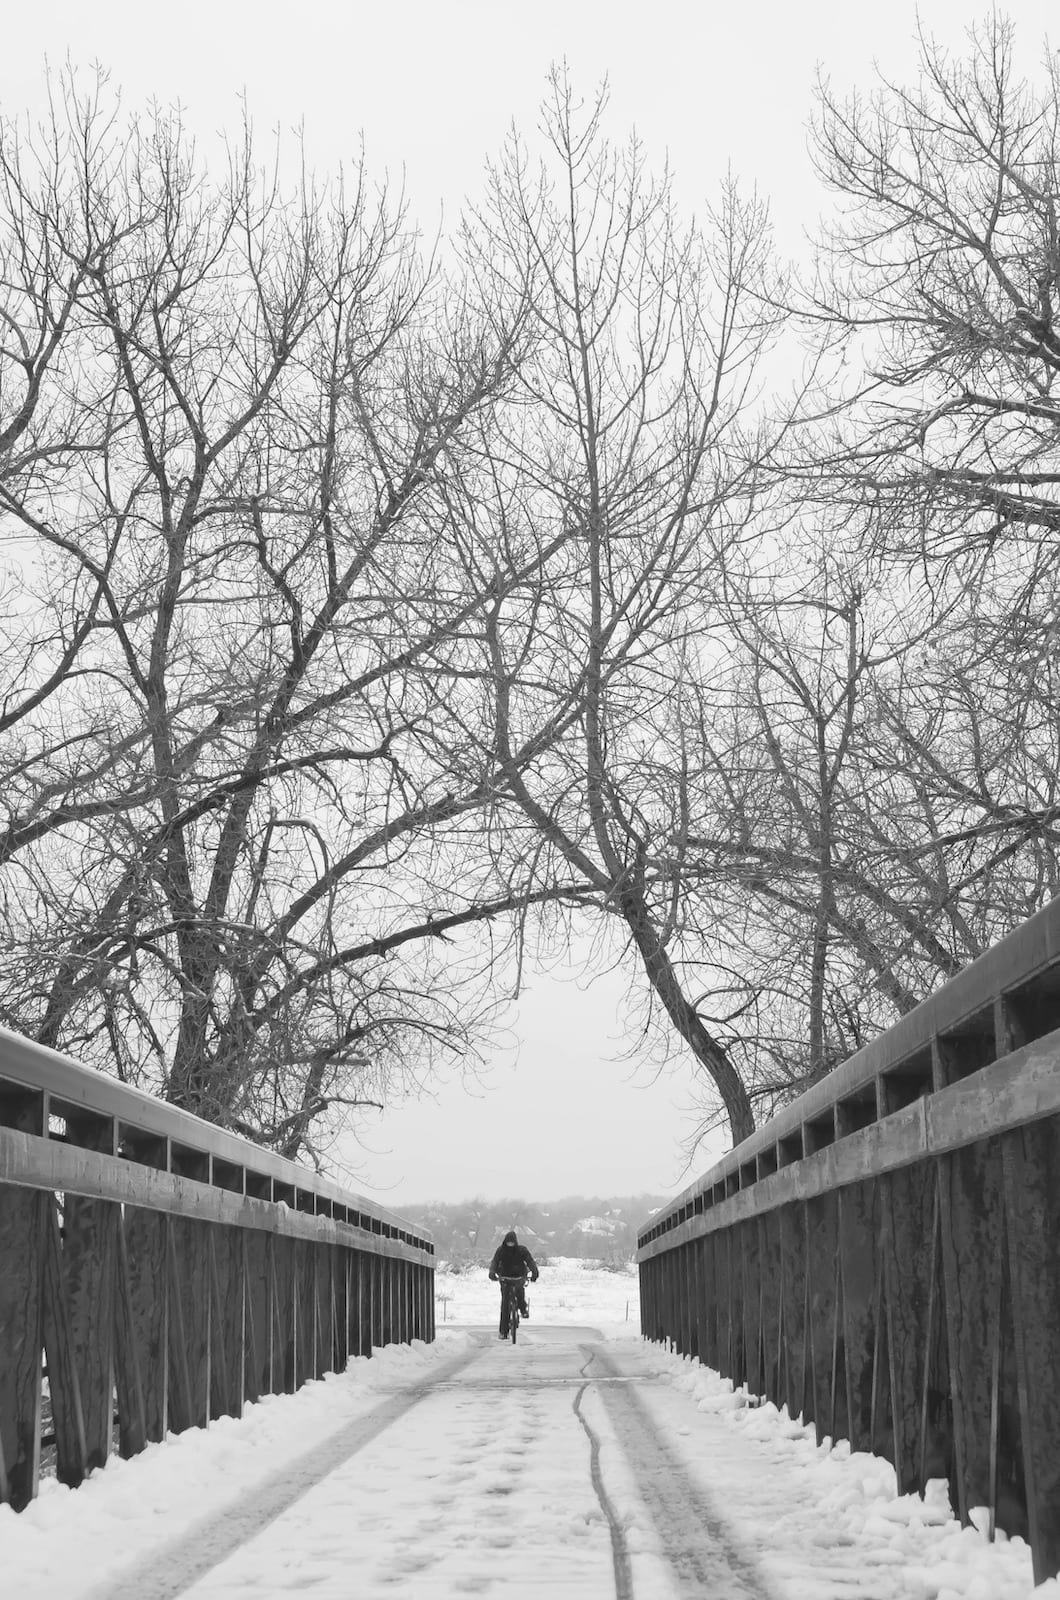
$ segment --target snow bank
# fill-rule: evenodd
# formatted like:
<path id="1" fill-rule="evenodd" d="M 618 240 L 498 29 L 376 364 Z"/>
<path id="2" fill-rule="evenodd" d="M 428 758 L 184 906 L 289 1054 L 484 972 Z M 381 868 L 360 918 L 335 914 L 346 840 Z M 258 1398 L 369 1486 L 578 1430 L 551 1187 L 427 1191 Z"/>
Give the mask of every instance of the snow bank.
<path id="1" fill-rule="evenodd" d="M 670 1376 L 672 1390 L 691 1399 L 698 1413 L 714 1425 L 702 1431 L 677 1424 L 663 1397 L 644 1391 L 649 1407 L 665 1427 L 667 1420 L 690 1471 L 719 1502 L 786 1600 L 823 1600 L 834 1594 L 876 1600 L 1024 1600 L 1060 1600 L 1060 1584 L 1055 1579 L 1034 1588 L 1030 1548 L 1022 1538 L 986 1540 L 986 1512 L 975 1519 L 982 1530 L 962 1527 L 954 1517 L 945 1480 L 931 1480 L 925 1497 L 898 1494 L 894 1468 L 883 1457 L 852 1451 L 847 1441 L 817 1443 L 815 1431 L 769 1402 L 759 1403 L 750 1393 L 690 1359 L 651 1346 L 656 1369 Z M 728 1434 L 732 1450 L 723 1448 Z"/>

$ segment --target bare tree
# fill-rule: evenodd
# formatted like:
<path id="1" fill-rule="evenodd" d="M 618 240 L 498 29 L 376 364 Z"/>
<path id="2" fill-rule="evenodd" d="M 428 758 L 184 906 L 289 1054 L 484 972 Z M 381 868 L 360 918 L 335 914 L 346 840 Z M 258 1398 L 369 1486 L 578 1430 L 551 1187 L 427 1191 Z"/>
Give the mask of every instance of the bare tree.
<path id="1" fill-rule="evenodd" d="M 328 187 L 285 190 L 277 170 L 259 168 L 249 134 L 229 149 L 226 175 L 213 181 L 175 118 L 122 121 L 100 87 L 85 97 L 74 80 L 63 83 L 51 126 L 38 136 L 4 128 L 7 371 L 26 372 L 9 421 L 0 506 L 11 565 L 3 762 L 7 819 L 0 838 L 6 952 L 0 991 L 6 1021 L 293 1153 L 332 1104 L 379 1094 L 394 1071 L 420 1076 L 439 1047 L 464 1050 L 491 1004 L 489 955 L 449 949 L 451 931 L 524 908 L 534 886 L 497 876 L 488 855 L 470 862 L 462 820 L 495 802 L 495 763 L 466 761 L 466 723 L 477 714 L 459 666 L 489 606 L 549 559 L 540 545 L 490 564 L 489 584 L 468 585 L 468 530 L 452 518 L 455 490 L 515 369 L 524 320 L 519 298 L 500 289 L 476 310 L 462 284 L 421 258 L 400 207 L 372 195 L 362 172 Z"/>
<path id="2" fill-rule="evenodd" d="M 527 526 L 565 531 L 562 561 L 532 593 L 499 595 L 485 618 L 485 645 L 494 693 L 494 744 L 512 778 L 497 810 L 508 848 L 519 849 L 541 883 L 571 877 L 624 932 L 668 1032 L 684 1041 L 722 1099 L 736 1139 L 754 1126 L 746 1089 L 727 1049 L 706 1023 L 688 979 L 699 952 L 686 948 L 672 872 L 659 870 L 663 844 L 674 837 L 673 793 L 662 774 L 683 736 L 676 708 L 683 665 L 710 652 L 713 596 L 728 547 L 740 538 L 762 444 L 750 422 L 760 359 L 772 328 L 762 303 L 769 237 L 761 210 L 728 189 L 704 233 L 678 223 L 667 179 L 650 180 L 637 142 L 614 151 L 602 133 L 603 96 L 582 111 L 563 72 L 554 73 L 542 120 L 547 154 L 538 169 L 515 134 L 493 175 L 488 206 L 474 216 L 467 243 L 479 280 L 522 284 L 536 336 L 519 372 L 519 397 L 490 453 L 491 478 L 480 489 L 494 523 L 518 538 Z M 537 738 L 541 752 L 529 763 L 516 758 Z"/>
<path id="3" fill-rule="evenodd" d="M 887 819 L 892 836 L 865 840 L 881 871 L 921 885 L 909 904 L 958 959 L 967 959 L 1056 891 L 1055 621 L 1058 599 L 1056 452 L 1060 347 L 1053 317 L 1060 276 L 1060 121 L 1056 56 L 1047 55 L 1040 84 L 1032 86 L 1015 75 L 1011 26 L 996 18 L 971 33 L 967 57 L 954 59 L 924 40 L 919 82 L 911 88 L 883 83 L 873 95 L 841 101 L 823 87 L 815 136 L 821 173 L 838 197 L 838 216 L 824 241 L 821 275 L 805 309 L 831 343 L 834 377 L 848 373 L 846 404 L 810 422 L 805 482 L 841 523 L 849 521 L 890 570 L 890 582 L 929 622 L 919 645 L 878 684 L 876 766 L 888 772 L 896 804 Z"/>

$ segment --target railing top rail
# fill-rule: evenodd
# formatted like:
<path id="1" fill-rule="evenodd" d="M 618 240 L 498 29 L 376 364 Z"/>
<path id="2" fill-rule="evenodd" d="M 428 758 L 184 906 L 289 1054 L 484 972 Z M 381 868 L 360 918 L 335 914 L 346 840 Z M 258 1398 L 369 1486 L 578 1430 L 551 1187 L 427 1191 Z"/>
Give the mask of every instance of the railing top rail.
<path id="1" fill-rule="evenodd" d="M 410 1222 L 385 1207 L 259 1145 L 14 1032 L 0 1026 L 0 1099 L 14 1088 L 48 1095 L 49 1111 L 62 1115 L 80 1112 L 115 1121 L 118 1131 L 168 1141 L 183 1151 L 214 1158 L 223 1164 L 352 1211 L 402 1237 L 409 1236 Z M 416 1238 L 431 1242 L 430 1233 L 416 1225 Z"/>
<path id="2" fill-rule="evenodd" d="M 925 1059 L 937 1039 L 959 1039 L 971 1030 L 970 1025 L 991 1013 L 989 1026 L 994 1027 L 993 1010 L 999 1001 L 1012 997 L 1051 969 L 1057 969 L 1056 998 L 1060 1006 L 1060 901 L 1057 897 L 982 954 L 885 1031 L 799 1096 L 723 1157 L 641 1226 L 641 1236 L 674 1218 L 706 1192 L 735 1177 L 760 1155 L 799 1135 L 806 1126 L 817 1123 L 843 1103 L 864 1095 L 879 1080 Z"/>

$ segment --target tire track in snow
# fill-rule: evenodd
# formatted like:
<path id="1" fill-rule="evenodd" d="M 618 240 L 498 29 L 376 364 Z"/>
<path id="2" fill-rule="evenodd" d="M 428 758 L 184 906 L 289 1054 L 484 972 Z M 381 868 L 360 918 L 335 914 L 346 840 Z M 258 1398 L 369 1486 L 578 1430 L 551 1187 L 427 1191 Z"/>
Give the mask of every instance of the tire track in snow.
<path id="1" fill-rule="evenodd" d="M 176 1538 L 154 1549 L 146 1560 L 92 1590 L 85 1600 L 174 1600 L 290 1508 L 321 1481 L 432 1393 L 435 1384 L 449 1379 L 482 1354 L 478 1344 L 444 1365 L 434 1374 L 376 1406 L 252 1486 L 241 1500 L 191 1525 Z"/>
<path id="2" fill-rule="evenodd" d="M 773 1592 L 752 1556 L 740 1548 L 739 1542 L 720 1511 L 690 1477 L 678 1454 L 668 1445 L 636 1391 L 636 1382 L 602 1382 L 596 1388 L 633 1474 L 644 1505 L 655 1525 L 678 1592 L 695 1600 L 773 1600 Z M 595 1361 L 607 1379 L 624 1376 L 602 1348 L 583 1348 L 588 1364 Z M 619 1600 L 625 1600 L 618 1586 L 616 1567 L 616 1592 Z"/>
<path id="3" fill-rule="evenodd" d="M 573 1411 L 590 1441 L 590 1474 L 594 1490 L 609 1527 L 611 1541 L 616 1600 L 634 1600 L 631 1563 L 623 1529 L 607 1494 L 600 1468 L 600 1440 L 583 1414 L 581 1408 L 582 1397 L 592 1381 L 586 1374 L 586 1369 L 595 1357 L 590 1352 L 581 1370 L 586 1380 L 578 1389 L 573 1401 Z"/>

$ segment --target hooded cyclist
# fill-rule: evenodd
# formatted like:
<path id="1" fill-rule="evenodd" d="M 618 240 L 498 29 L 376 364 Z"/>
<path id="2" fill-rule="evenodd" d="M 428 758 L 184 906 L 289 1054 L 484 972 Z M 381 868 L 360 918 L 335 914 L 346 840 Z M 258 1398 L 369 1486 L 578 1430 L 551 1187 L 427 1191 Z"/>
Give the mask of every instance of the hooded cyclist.
<path id="1" fill-rule="evenodd" d="M 539 1276 L 538 1268 L 529 1250 L 518 1242 L 515 1231 L 508 1231 L 493 1256 L 489 1270 L 490 1281 L 497 1281 L 499 1277 L 518 1279 L 517 1290 L 521 1315 L 525 1318 L 529 1315 L 525 1293 L 526 1278 L 528 1274 L 535 1283 Z M 502 1291 L 499 1338 L 507 1338 L 509 1331 L 507 1325 L 507 1301 Z"/>

